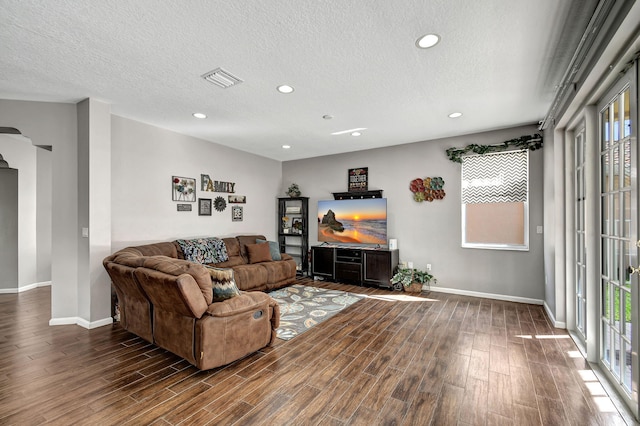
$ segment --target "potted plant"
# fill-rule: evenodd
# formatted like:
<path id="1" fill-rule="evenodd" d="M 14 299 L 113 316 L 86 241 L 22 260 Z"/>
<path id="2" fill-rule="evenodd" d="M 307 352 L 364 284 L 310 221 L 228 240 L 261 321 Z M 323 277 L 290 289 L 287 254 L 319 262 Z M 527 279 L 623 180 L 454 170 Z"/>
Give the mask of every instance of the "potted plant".
<path id="1" fill-rule="evenodd" d="M 422 285 L 428 283 L 434 278 L 430 273 L 416 269 L 410 268 L 399 268 L 391 279 L 391 283 L 393 284 L 393 288 L 397 290 L 403 289 L 407 292 L 412 292 L 417 293 L 422 291 Z"/>
<path id="2" fill-rule="evenodd" d="M 301 194 L 301 192 L 298 185 L 296 183 L 292 183 L 289 187 L 286 194 L 290 197 L 294 198 L 295 197 L 299 197 Z"/>

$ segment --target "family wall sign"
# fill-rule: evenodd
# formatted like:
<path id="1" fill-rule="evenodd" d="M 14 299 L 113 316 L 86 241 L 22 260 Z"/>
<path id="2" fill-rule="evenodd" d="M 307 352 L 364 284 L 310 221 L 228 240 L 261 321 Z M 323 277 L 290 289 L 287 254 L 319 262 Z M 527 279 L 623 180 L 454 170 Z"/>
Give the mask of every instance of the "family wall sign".
<path id="1" fill-rule="evenodd" d="M 230 193 L 235 193 L 235 183 L 232 182 L 218 181 L 211 180 L 210 176 L 207 174 L 201 174 L 201 191 L 217 192 Z"/>

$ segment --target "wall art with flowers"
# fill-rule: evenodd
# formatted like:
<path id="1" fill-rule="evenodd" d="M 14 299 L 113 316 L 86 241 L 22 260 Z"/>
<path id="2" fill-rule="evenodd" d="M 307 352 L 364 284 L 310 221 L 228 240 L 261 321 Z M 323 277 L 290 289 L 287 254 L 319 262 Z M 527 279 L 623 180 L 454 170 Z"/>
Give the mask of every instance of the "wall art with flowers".
<path id="1" fill-rule="evenodd" d="M 172 201 L 195 202 L 196 200 L 196 191 L 195 187 L 196 183 L 196 178 L 189 178 L 174 176 L 172 176 Z"/>

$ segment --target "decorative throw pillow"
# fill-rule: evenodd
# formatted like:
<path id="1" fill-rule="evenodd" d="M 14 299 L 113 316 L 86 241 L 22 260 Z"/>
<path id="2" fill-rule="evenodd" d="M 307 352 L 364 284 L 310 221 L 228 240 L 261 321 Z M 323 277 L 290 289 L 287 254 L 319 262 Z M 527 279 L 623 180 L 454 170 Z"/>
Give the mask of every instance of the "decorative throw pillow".
<path id="1" fill-rule="evenodd" d="M 246 247 L 248 255 L 249 261 L 251 264 L 263 262 L 267 262 L 272 260 L 270 251 L 268 243 L 262 243 L 260 244 L 247 244 Z"/>
<path id="2" fill-rule="evenodd" d="M 273 241 L 269 241 L 260 239 L 256 239 L 256 243 L 260 244 L 264 243 L 268 243 L 270 251 L 271 259 L 275 261 L 281 260 L 281 255 L 278 242 Z"/>
<path id="3" fill-rule="evenodd" d="M 240 293 L 235 283 L 233 269 L 227 268 L 218 268 L 207 266 L 209 272 L 212 280 L 213 302 L 218 302 L 226 300 L 239 295 Z"/>

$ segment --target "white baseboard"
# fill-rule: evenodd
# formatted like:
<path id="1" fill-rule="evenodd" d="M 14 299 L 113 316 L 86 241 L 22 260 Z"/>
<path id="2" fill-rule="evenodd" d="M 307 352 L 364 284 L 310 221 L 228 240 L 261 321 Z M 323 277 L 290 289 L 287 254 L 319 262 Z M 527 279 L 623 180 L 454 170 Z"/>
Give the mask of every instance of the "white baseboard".
<path id="1" fill-rule="evenodd" d="M 498 294 L 487 293 L 464 290 L 459 289 L 447 288 L 436 286 L 430 285 L 430 291 L 469 296 L 474 297 L 484 298 L 530 304 L 543 305 L 543 300 Z"/>
<path id="2" fill-rule="evenodd" d="M 0 290 L 0 294 L 12 294 L 19 293 L 37 288 L 38 287 L 51 286 L 51 281 L 46 281 L 44 282 L 39 282 L 26 285 L 15 288 L 1 289 Z"/>
<path id="3" fill-rule="evenodd" d="M 566 328 L 566 324 L 565 322 L 557 321 L 550 308 L 545 301 L 543 305 L 546 313 L 553 324 L 555 328 L 567 329 Z"/>
<path id="4" fill-rule="evenodd" d="M 96 321 L 90 322 L 82 318 L 76 317 L 68 317 L 66 318 L 54 318 L 50 319 L 49 324 L 50 326 L 67 325 L 78 325 L 84 328 L 88 329 L 92 329 L 112 324 L 114 319 L 111 317 L 106 318 Z"/>

